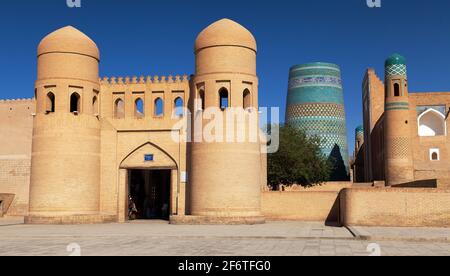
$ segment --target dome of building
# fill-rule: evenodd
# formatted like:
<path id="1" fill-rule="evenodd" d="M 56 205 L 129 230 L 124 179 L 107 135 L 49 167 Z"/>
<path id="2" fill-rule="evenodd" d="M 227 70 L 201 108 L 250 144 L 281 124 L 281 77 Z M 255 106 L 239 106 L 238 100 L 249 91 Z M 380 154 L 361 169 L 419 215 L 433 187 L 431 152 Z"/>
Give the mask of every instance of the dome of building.
<path id="1" fill-rule="evenodd" d="M 231 20 L 227 19 L 222 19 L 212 24 L 202 31 L 197 38 L 195 45 L 195 50 L 196 52 L 201 49 L 209 47 L 218 46 L 239 46 L 248 48 L 257 51 L 257 44 L 255 39 L 251 32 L 241 25 Z"/>
<path id="2" fill-rule="evenodd" d="M 406 58 L 399 54 L 395 53 L 388 58 L 385 63 L 385 66 L 398 65 L 406 65 Z"/>
<path id="3" fill-rule="evenodd" d="M 71 26 L 66 27 L 62 28 L 55 31 L 46 36 L 40 43 L 38 47 L 38 56 L 49 53 L 75 53 L 89 56 L 99 60 L 100 56 L 99 50 L 95 42 L 83 33 L 75 28 Z"/>
<path id="4" fill-rule="evenodd" d="M 360 135 L 364 135 L 364 130 L 363 126 L 358 126 L 355 130 L 355 132 L 356 136 Z"/>

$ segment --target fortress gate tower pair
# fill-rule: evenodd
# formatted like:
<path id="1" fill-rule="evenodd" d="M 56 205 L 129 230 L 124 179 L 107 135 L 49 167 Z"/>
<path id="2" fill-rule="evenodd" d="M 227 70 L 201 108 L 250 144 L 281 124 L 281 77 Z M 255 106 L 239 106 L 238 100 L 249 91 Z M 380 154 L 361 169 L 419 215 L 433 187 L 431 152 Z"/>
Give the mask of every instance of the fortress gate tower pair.
<path id="1" fill-rule="evenodd" d="M 232 107 L 242 109 L 249 118 L 252 112 L 248 107 L 258 108 L 258 79 L 256 73 L 256 61 L 257 47 L 255 39 L 249 31 L 231 20 L 223 19 L 213 24 L 200 33 L 195 43 L 196 71 L 189 81 L 185 78 L 124 78 L 99 79 L 100 54 L 95 42 L 73 27 L 66 27 L 52 33 L 43 39 L 38 48 L 38 69 L 35 87 L 36 109 L 33 133 L 29 215 L 26 219 L 27 223 L 90 223 L 126 220 L 129 185 L 124 184 L 131 179 L 130 170 L 170 170 L 170 214 L 172 222 L 263 223 L 264 219 L 261 214 L 261 176 L 266 167 L 261 160 L 265 160 L 259 138 L 255 141 L 224 142 L 216 141 L 175 142 L 170 137 L 181 130 L 172 127 L 183 118 L 170 116 L 175 102 L 180 101 L 192 112 L 193 120 L 202 115 L 202 111 L 214 106 L 225 116 Z M 258 125 L 258 121 L 245 120 L 236 129 L 250 129 Z M 143 110 L 134 109 L 138 100 L 143 102 Z M 156 103 L 163 103 L 162 112 L 157 114 Z"/>

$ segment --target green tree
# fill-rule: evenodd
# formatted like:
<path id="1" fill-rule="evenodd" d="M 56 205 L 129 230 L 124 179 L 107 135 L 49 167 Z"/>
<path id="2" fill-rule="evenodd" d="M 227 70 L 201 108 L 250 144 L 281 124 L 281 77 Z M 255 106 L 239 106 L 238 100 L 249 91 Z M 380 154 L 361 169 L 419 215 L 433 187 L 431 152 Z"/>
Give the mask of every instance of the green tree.
<path id="1" fill-rule="evenodd" d="M 331 170 L 330 165 L 327 159 L 322 153 L 319 145 L 321 141 L 318 137 L 309 137 L 301 129 L 286 125 L 280 126 L 280 144 L 279 149 L 276 153 L 268 154 L 268 183 L 272 188 L 276 188 L 279 184 L 288 186 L 296 184 L 306 187 L 318 185 L 328 180 Z"/>

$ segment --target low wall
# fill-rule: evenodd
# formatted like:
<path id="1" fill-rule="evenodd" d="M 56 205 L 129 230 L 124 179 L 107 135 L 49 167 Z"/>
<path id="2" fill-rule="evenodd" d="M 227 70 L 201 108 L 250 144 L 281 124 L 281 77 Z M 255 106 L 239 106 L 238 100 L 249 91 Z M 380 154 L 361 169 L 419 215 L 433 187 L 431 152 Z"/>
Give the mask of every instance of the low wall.
<path id="1" fill-rule="evenodd" d="M 284 191 L 287 192 L 320 192 L 328 191 L 339 192 L 345 188 L 350 188 L 352 187 L 353 183 L 349 182 L 326 182 L 321 185 L 310 187 L 304 187 L 299 185 L 287 186 L 283 187 Z"/>
<path id="2" fill-rule="evenodd" d="M 0 193 L 7 194 L 14 194 L 15 197 L 8 211 L 8 215 L 13 216 L 24 216 L 28 214 L 31 161 L 32 144 L 33 120 L 32 114 L 35 112 L 35 99 L 22 99 L 20 100 L 0 100 Z"/>
<path id="3" fill-rule="evenodd" d="M 340 199 L 340 219 L 342 224 L 348 226 L 380 226 L 403 227 L 450 227 L 450 190 L 430 189 L 387 188 L 385 189 L 345 189 L 341 192 Z"/>
<path id="4" fill-rule="evenodd" d="M 339 219 L 339 192 L 320 191 L 298 192 L 263 192 L 262 197 L 262 212 L 267 220 L 291 220 L 314 221 L 320 221 L 332 223 L 337 223 Z"/>

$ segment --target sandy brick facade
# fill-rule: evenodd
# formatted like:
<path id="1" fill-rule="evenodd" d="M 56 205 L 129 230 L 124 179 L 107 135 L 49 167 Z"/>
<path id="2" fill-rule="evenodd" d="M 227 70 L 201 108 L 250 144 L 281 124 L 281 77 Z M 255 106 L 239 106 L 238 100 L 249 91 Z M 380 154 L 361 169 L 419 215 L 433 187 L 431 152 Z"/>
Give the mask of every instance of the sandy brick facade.
<path id="1" fill-rule="evenodd" d="M 341 205 L 341 223 L 344 225 L 375 226 L 424 227 L 422 226 L 435 227 L 450 227 L 450 190 L 421 189 L 401 189 L 389 188 L 387 189 L 344 189 L 341 193 L 340 203 Z"/>
<path id="2" fill-rule="evenodd" d="M 168 200 L 169 216 L 179 221 L 214 220 L 223 222 L 263 223 L 264 219 L 261 213 L 261 188 L 266 182 L 266 159 L 259 140 L 233 143 L 186 141 L 193 130 L 186 128 L 187 122 L 197 115 L 199 99 L 204 108 L 221 108 L 224 89 L 228 106 L 220 112 L 227 118 L 229 108 L 241 109 L 245 119 L 257 116 L 258 100 L 258 79 L 256 75 L 256 41 L 249 31 L 231 20 L 223 19 L 213 24 L 200 33 L 195 44 L 196 72 L 190 79 L 186 76 L 99 77 L 100 52 L 94 41 L 73 27 L 65 27 L 50 34 L 41 41 L 38 48 L 38 67 L 35 96 L 33 100 L 0 102 L 0 125 L 5 127 L 1 134 L 0 157 L 0 193 L 16 196 L 8 215 L 25 215 L 27 223 L 91 223 L 115 221 L 123 222 L 128 219 L 128 208 L 133 172 L 154 171 L 168 171 Z M 252 128 L 259 130 L 257 120 L 238 121 L 237 130 L 245 130 L 247 136 Z M 150 189 L 161 189 L 145 174 L 145 194 L 149 196 L 158 192 Z"/>
<path id="3" fill-rule="evenodd" d="M 262 196 L 262 212 L 267 219 L 274 220 L 289 220 L 312 221 L 317 221 L 335 224 L 339 222 L 339 191 L 307 191 L 303 192 L 299 191 L 293 192 L 264 192 Z"/>
<path id="4" fill-rule="evenodd" d="M 450 170 L 448 163 L 449 149 L 450 143 L 448 139 L 448 112 L 450 108 L 450 92 L 408 92 L 406 70 L 404 75 L 393 75 L 386 79 L 386 85 L 379 79 L 373 69 L 369 69 L 366 74 L 363 84 L 364 128 L 365 132 L 364 139 L 364 177 L 360 182 L 386 181 L 387 185 L 405 184 L 419 181 L 439 183 L 443 186 L 448 182 Z M 394 87 L 396 83 L 400 84 L 399 95 L 395 95 Z"/>
<path id="5" fill-rule="evenodd" d="M 365 151 L 354 156 L 363 159 L 355 163 L 361 172 L 357 174 L 356 182 L 386 181 L 390 186 L 408 184 L 388 176 L 410 175 L 410 182 L 434 182 L 440 189 L 388 189 L 366 188 L 372 184 L 331 183 L 307 189 L 296 186 L 287 188 L 282 192 L 267 192 L 267 159 L 264 139 L 258 135 L 255 141 L 248 139 L 253 128 L 258 132 L 258 77 L 256 73 L 257 46 L 253 35 L 239 24 L 225 19 L 212 24 L 198 36 L 195 47 L 196 70 L 193 76 L 113 77 L 99 78 L 100 51 L 92 40 L 72 27 L 63 28 L 47 36 L 38 47 L 38 75 L 34 99 L 0 102 L 0 200 L 10 215 L 26 216 L 26 223 L 49 224 L 77 224 L 127 221 L 134 176 L 141 175 L 146 197 L 163 192 L 151 182 L 165 182 L 168 216 L 172 223 L 206 224 L 247 224 L 264 223 L 265 219 L 321 221 L 349 225 L 424 226 L 450 226 L 449 207 L 450 168 L 448 159 L 450 148 L 447 138 L 447 120 L 450 103 L 450 93 L 407 93 L 407 78 L 391 77 L 387 97 L 383 82 L 369 69 L 363 84 L 364 118 L 364 135 L 357 135 L 356 151 Z M 243 119 L 232 125 L 246 140 L 238 142 L 183 140 L 190 136 L 196 136 L 197 117 L 209 108 L 219 109 L 224 130 L 229 124 L 225 119 L 233 108 L 242 110 Z M 397 99 L 395 84 L 399 82 L 404 88 Z M 395 147 L 407 144 L 409 149 L 406 154 Z M 211 118 L 199 117 L 203 124 L 210 122 Z M 408 143 L 393 143 L 399 136 Z M 155 178 L 149 172 L 166 172 Z M 186 128 L 187 122 L 192 122 L 192 129 Z"/>
<path id="6" fill-rule="evenodd" d="M 23 99 L 21 100 L 0 101 L 0 124 L 1 128 L 0 135 L 0 183 L 1 193 L 15 195 L 14 199 L 10 208 L 8 214 L 23 216 L 28 214 L 29 190 L 31 162 L 31 146 L 33 119 L 32 115 L 35 111 L 35 101 L 31 99 Z"/>

